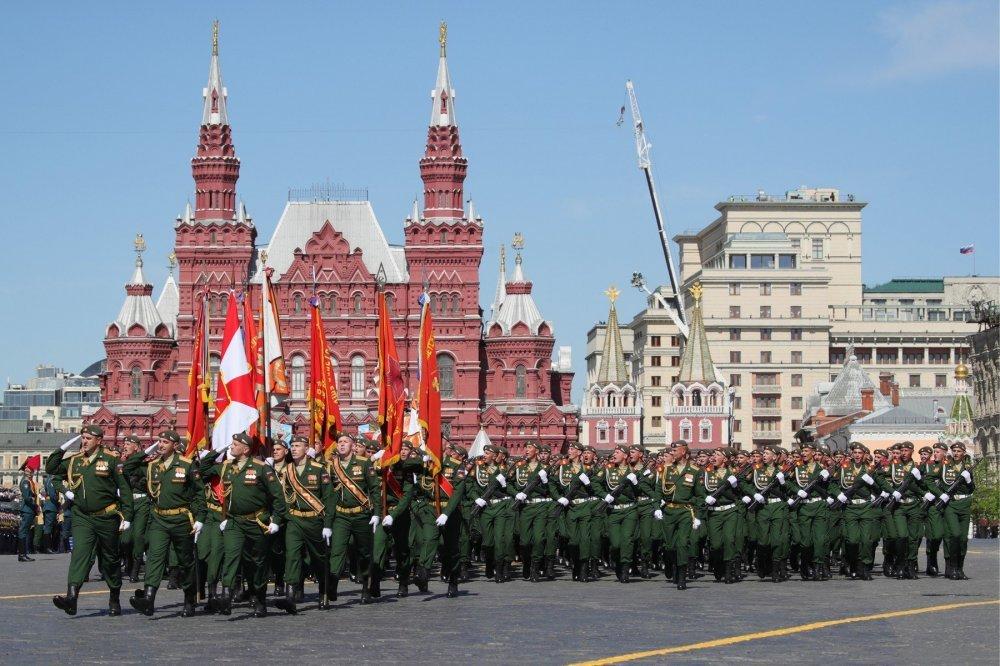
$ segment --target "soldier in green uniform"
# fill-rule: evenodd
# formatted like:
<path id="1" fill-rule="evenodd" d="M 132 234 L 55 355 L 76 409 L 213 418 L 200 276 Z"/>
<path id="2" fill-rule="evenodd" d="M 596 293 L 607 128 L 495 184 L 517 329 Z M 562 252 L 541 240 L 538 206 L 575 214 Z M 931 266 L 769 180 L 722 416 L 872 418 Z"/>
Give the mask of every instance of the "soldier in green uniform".
<path id="1" fill-rule="evenodd" d="M 538 442 L 528 441 L 525 447 L 525 458 L 514 466 L 508 490 L 514 496 L 515 506 L 520 513 L 519 538 L 521 549 L 521 559 L 526 573 L 525 578 L 538 583 L 542 572 L 548 516 L 551 506 L 551 498 L 549 494 L 549 477 L 544 465 L 538 460 L 539 448 Z"/>
<path id="2" fill-rule="evenodd" d="M 380 597 L 380 579 L 389 566 L 390 554 L 395 561 L 396 575 L 399 584 L 396 596 L 402 598 L 407 596 L 412 568 L 411 530 L 412 520 L 410 511 L 416 490 L 414 475 L 421 466 L 412 459 L 412 444 L 404 439 L 401 446 L 400 459 L 387 471 L 383 469 L 384 479 L 382 528 L 374 530 L 372 562 L 370 572 L 369 589 L 373 597 Z M 422 592 L 427 590 L 426 581 L 420 581 Z M 381 453 L 375 452 L 375 461 L 381 459 Z"/>
<path id="3" fill-rule="evenodd" d="M 39 483 L 39 491 L 38 496 L 41 512 L 36 520 L 36 531 L 34 537 L 34 544 L 36 553 L 51 554 L 55 553 L 57 548 L 53 538 L 58 514 L 58 494 L 50 476 L 46 475 L 43 481 Z"/>
<path id="4" fill-rule="evenodd" d="M 337 440 L 337 455 L 331 463 L 334 503 L 334 510 L 325 517 L 324 525 L 332 530 L 331 538 L 330 571 L 332 576 L 328 596 L 331 601 L 336 601 L 339 579 L 344 573 L 349 547 L 352 543 L 356 552 L 361 586 L 361 603 L 366 604 L 371 602 L 369 579 L 372 555 L 373 533 L 380 521 L 382 491 L 378 471 L 369 459 L 355 455 L 352 438 L 342 433 Z"/>
<path id="5" fill-rule="evenodd" d="M 703 472 L 690 461 L 688 442 L 676 439 L 671 445 L 671 455 L 666 466 L 661 470 L 654 488 L 654 503 L 658 508 L 654 509 L 654 519 L 662 521 L 664 556 L 670 563 L 666 566 L 673 569 L 673 582 L 679 591 L 687 589 L 689 555 L 691 554 L 692 532 L 700 529 L 701 521 L 695 514 Z"/>
<path id="6" fill-rule="evenodd" d="M 653 498 L 655 482 L 655 477 L 645 458 L 646 454 L 645 448 L 640 444 L 634 444 L 629 447 L 628 454 L 628 464 L 639 480 L 636 511 L 637 519 L 637 529 L 634 549 L 638 575 L 644 579 L 650 578 L 650 567 L 653 557 L 653 512 L 655 508 Z"/>
<path id="7" fill-rule="evenodd" d="M 795 495 L 788 500 L 789 505 L 798 505 L 795 513 L 801 547 L 800 571 L 802 580 L 829 580 L 829 574 L 826 570 L 828 508 L 825 485 L 831 474 L 813 459 L 817 451 L 815 445 L 810 442 L 804 442 L 801 446 L 801 462 L 793 469 L 792 476 L 791 492 Z"/>
<path id="8" fill-rule="evenodd" d="M 312 459 L 308 454 L 309 440 L 302 436 L 294 436 L 291 441 L 290 460 L 278 474 L 287 511 L 287 521 L 284 527 L 285 546 L 284 551 L 284 596 L 276 601 L 276 606 L 291 614 L 297 613 L 296 600 L 299 595 L 304 574 L 304 560 L 307 555 L 319 583 L 319 603 L 321 609 L 326 609 L 328 604 L 325 584 L 328 553 L 326 545 L 332 537 L 332 529 L 324 526 L 325 517 L 334 510 L 334 504 L 330 469 L 326 463 Z"/>
<path id="9" fill-rule="evenodd" d="M 926 575 L 933 577 L 938 576 L 939 572 L 937 555 L 945 535 L 945 528 L 943 511 L 932 502 L 926 512 L 925 522 L 926 554 Z M 932 493 L 936 490 L 939 495 L 944 489 L 941 479 L 944 465 L 947 458 L 948 448 L 944 443 L 938 442 L 930 449 L 928 458 L 921 466 L 925 484 Z M 928 446 L 920 450 L 922 454 Z"/>
<path id="10" fill-rule="evenodd" d="M 147 472 L 144 487 L 151 501 L 151 518 L 147 535 L 149 551 L 143 590 L 137 591 L 129 600 L 132 607 L 147 616 L 153 616 L 156 595 L 168 562 L 168 550 L 173 548 L 180 572 L 180 585 L 184 592 L 183 617 L 192 617 L 195 611 L 196 591 L 194 581 L 194 543 L 202 530 L 205 517 L 204 488 L 198 464 L 177 452 L 181 437 L 173 430 L 161 432 L 158 438 L 159 456 L 146 466 Z"/>
<path id="11" fill-rule="evenodd" d="M 758 573 L 762 579 L 769 575 L 772 581 L 777 583 L 787 580 L 787 573 L 789 512 L 784 489 L 786 480 L 783 469 L 778 465 L 780 450 L 776 447 L 767 447 L 763 449 L 760 464 L 755 464 L 751 472 L 752 498 L 758 505 L 751 518 L 755 522 Z"/>
<path id="12" fill-rule="evenodd" d="M 146 550 L 146 536 L 150 513 L 150 503 L 146 487 L 147 454 L 142 448 L 140 439 L 133 435 L 127 435 L 124 439 L 123 449 L 126 456 L 123 468 L 127 481 L 132 489 L 133 507 L 133 518 L 130 528 L 123 533 L 123 545 L 126 549 L 126 567 L 130 582 L 138 583 L 140 570 Z M 155 451 L 159 447 L 157 442 L 149 448 Z"/>
<path id="13" fill-rule="evenodd" d="M 215 610 L 224 616 L 231 613 L 234 587 L 239 573 L 244 575 L 253 599 L 253 617 L 266 616 L 267 571 L 266 560 L 268 541 L 266 536 L 277 534 L 286 517 L 286 508 L 282 491 L 272 467 L 250 457 L 253 441 L 246 433 L 236 433 L 228 449 L 232 460 L 214 464 L 208 475 L 218 474 L 222 487 L 223 499 L 223 519 L 219 525 L 223 538 L 223 567 L 221 596 L 216 597 Z"/>
<path id="14" fill-rule="evenodd" d="M 945 502 L 944 517 L 946 532 L 945 552 L 946 566 L 946 577 L 955 580 L 969 580 L 964 571 L 964 561 L 967 553 L 970 511 L 975 484 L 971 467 L 966 456 L 966 445 L 961 442 L 956 442 L 951 445 L 952 459 L 943 464 L 941 480 L 945 490 L 955 485 L 951 494 L 944 492 L 939 495 L 940 499 Z"/>
<path id="15" fill-rule="evenodd" d="M 591 559 L 594 555 L 591 550 L 590 526 L 592 515 L 592 510 L 589 504 L 593 496 L 587 469 L 581 460 L 585 446 L 575 441 L 569 448 L 567 461 L 559 465 L 554 471 L 554 477 L 556 501 L 565 508 L 560 521 L 566 540 L 568 558 L 572 567 L 572 580 L 586 582 L 590 581 L 590 571 Z"/>
<path id="16" fill-rule="evenodd" d="M 72 456 L 65 455 L 73 440 L 61 446 L 49 456 L 46 462 L 46 472 L 54 477 L 57 489 L 62 488 L 66 498 L 74 502 L 72 528 L 74 547 L 70 559 L 67 594 L 53 597 L 53 604 L 71 616 L 76 614 L 79 591 L 95 558 L 109 588 L 109 615 L 116 616 L 121 615 L 120 596 L 121 582 L 119 532 L 129 528 L 132 515 L 132 496 L 119 459 L 101 446 L 104 431 L 97 426 L 89 425 L 81 428 L 80 451 Z"/>
<path id="17" fill-rule="evenodd" d="M 891 517 L 896 540 L 894 570 L 896 579 L 917 579 L 917 552 L 923 529 L 920 512 L 920 504 L 925 494 L 935 497 L 922 483 L 922 473 L 912 460 L 913 444 L 909 441 L 898 444 L 898 461 L 891 464 L 888 471 L 892 488 L 890 492 L 894 501 L 891 511 Z"/>
<path id="18" fill-rule="evenodd" d="M 415 537 L 413 554 L 415 583 L 420 591 L 426 593 L 428 589 L 429 574 L 439 549 L 440 537 L 436 520 L 438 516 L 441 499 L 437 482 L 429 467 L 430 457 L 417 454 L 413 456 L 412 474 L 414 489 L 410 511 L 411 517 L 410 533 Z"/>
<path id="19" fill-rule="evenodd" d="M 29 554 L 29 547 L 31 536 L 31 530 L 36 521 L 36 516 L 40 515 L 41 511 L 36 483 L 33 478 L 33 472 L 24 464 L 21 469 L 22 477 L 19 485 L 20 499 L 20 520 L 18 532 L 18 562 L 25 562 L 35 561 Z"/>
<path id="20" fill-rule="evenodd" d="M 613 450 L 611 460 L 594 478 L 596 495 L 603 496 L 605 506 L 596 510 L 601 511 L 607 509 L 607 529 L 609 541 L 609 557 L 615 567 L 617 580 L 622 583 L 630 583 L 630 571 L 633 559 L 638 517 L 637 506 L 637 498 L 639 494 L 639 477 L 628 464 L 628 448 L 623 445 L 617 445 Z"/>
<path id="21" fill-rule="evenodd" d="M 209 451 L 202 451 L 201 456 L 201 471 L 204 488 L 205 505 L 206 509 L 203 529 L 196 543 L 197 551 L 197 560 L 196 565 L 201 567 L 200 579 L 207 588 L 207 602 L 205 608 L 206 612 L 212 613 L 216 612 L 219 582 L 221 577 L 223 556 L 223 537 L 220 525 L 223 519 L 222 486 L 218 475 L 219 467 L 215 464 L 214 455 Z"/>
<path id="22" fill-rule="evenodd" d="M 545 517 L 545 542 L 542 569 L 546 580 L 555 580 L 555 566 L 559 541 L 559 523 L 551 517 L 551 505 Z M 547 494 L 551 504 L 555 496 L 554 473 L 556 466 L 551 447 L 542 443 L 539 448 L 539 461 L 543 466 L 550 480 L 547 485 Z"/>
<path id="23" fill-rule="evenodd" d="M 479 523 L 482 535 L 487 578 L 493 577 L 496 583 L 505 582 L 513 555 L 512 551 L 507 548 L 513 545 L 509 536 L 512 532 L 512 517 L 507 510 L 509 496 L 506 492 L 507 480 L 504 470 L 496 461 L 501 449 L 493 444 L 485 447 L 483 456 L 476 460 L 471 475 L 475 483 L 470 487 L 470 492 L 475 505 L 479 507 Z"/>
<path id="24" fill-rule="evenodd" d="M 739 582 L 737 536 L 737 524 L 740 517 L 738 506 L 741 494 L 740 481 L 729 464 L 726 446 L 714 449 L 711 462 L 704 472 L 701 487 L 706 507 L 707 524 L 710 552 L 710 560 L 716 580 L 722 580 L 727 584 Z"/>
<path id="25" fill-rule="evenodd" d="M 871 506 L 872 499 L 888 487 L 883 477 L 867 464 L 868 451 L 864 445 L 854 442 L 850 446 L 851 457 L 836 469 L 833 476 L 831 494 L 837 493 L 835 499 L 843 505 L 843 525 L 845 548 L 845 555 L 850 577 L 870 581 L 874 560 L 873 556 L 878 534 L 879 521 L 876 509 Z"/>
<path id="26" fill-rule="evenodd" d="M 268 535 L 267 564 L 269 574 L 268 578 L 274 581 L 274 596 L 280 596 L 284 593 L 285 549 L 285 533 L 286 525 L 283 524 L 276 535 Z M 265 438 L 264 447 L 270 454 L 264 461 L 273 468 L 276 476 L 280 479 L 289 462 L 289 444 L 279 437 L 276 441 L 271 438 Z"/>
<path id="27" fill-rule="evenodd" d="M 454 472 L 448 478 L 448 482 L 442 485 L 442 491 L 451 488 L 447 503 L 435 520 L 435 524 L 440 528 L 442 539 L 442 571 L 448 582 L 446 597 L 453 598 L 458 595 L 458 585 L 461 578 L 462 557 L 461 552 L 462 517 L 465 495 L 473 486 L 474 480 L 468 473 L 468 466 L 463 465 L 454 468 Z"/>
<path id="28" fill-rule="evenodd" d="M 605 533 L 606 515 L 604 511 L 597 508 L 603 503 L 593 483 L 586 484 L 589 490 L 588 496 L 582 507 L 591 514 L 588 529 L 590 544 L 589 550 L 590 556 L 588 576 L 587 581 L 592 582 L 597 581 L 599 577 L 599 565 L 602 548 L 602 541 Z M 598 464 L 596 448 L 588 445 L 582 454 L 581 459 L 585 473 L 591 478 L 599 474 L 602 469 L 602 464 Z"/>
<path id="29" fill-rule="evenodd" d="M 443 539 L 453 531 L 457 531 L 459 554 L 459 579 L 462 583 L 468 580 L 468 572 L 471 561 L 471 530 L 469 512 L 471 502 L 468 497 L 468 493 L 463 492 L 463 496 L 460 500 L 460 511 L 459 515 L 448 529 L 441 532 Z M 458 480 L 457 475 L 461 472 L 463 480 L 467 471 L 467 453 L 464 448 L 453 445 L 447 445 L 445 459 L 442 463 L 442 475 L 450 484 L 453 490 L 452 494 L 447 493 L 448 484 L 442 484 L 443 500 L 450 501 L 456 484 Z M 444 552 L 445 547 L 443 542 L 442 547 Z"/>

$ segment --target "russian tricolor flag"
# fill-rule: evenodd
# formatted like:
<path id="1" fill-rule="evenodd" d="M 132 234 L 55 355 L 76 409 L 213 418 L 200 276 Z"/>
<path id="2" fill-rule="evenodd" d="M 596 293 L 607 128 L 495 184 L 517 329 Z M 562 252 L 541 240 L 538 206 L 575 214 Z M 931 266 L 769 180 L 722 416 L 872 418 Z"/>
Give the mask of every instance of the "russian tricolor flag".
<path id="1" fill-rule="evenodd" d="M 960 248 L 960 253 L 964 255 L 969 254 L 974 254 L 974 244 L 971 244 Z"/>

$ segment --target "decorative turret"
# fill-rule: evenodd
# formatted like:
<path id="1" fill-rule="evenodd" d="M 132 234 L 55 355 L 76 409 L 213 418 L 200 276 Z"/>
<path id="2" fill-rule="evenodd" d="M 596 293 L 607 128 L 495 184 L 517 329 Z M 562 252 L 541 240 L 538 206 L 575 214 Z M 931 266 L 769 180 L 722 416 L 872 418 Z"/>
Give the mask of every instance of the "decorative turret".
<path id="1" fill-rule="evenodd" d="M 613 285 L 603 293 L 609 298 L 610 305 L 605 334 L 604 344 L 600 368 L 598 374 L 598 383 L 608 383 L 623 384 L 628 381 L 628 374 L 625 362 L 624 353 L 618 322 L 615 303 L 621 292 Z"/>
<path id="2" fill-rule="evenodd" d="M 722 380 L 717 373 L 712 358 L 703 322 L 701 305 L 702 289 L 700 283 L 695 283 L 689 290 L 694 301 L 694 307 L 691 314 L 690 331 L 682 355 L 678 376 L 680 382 L 700 382 L 704 383 Z"/>
<path id="3" fill-rule="evenodd" d="M 176 335 L 176 327 L 177 317 L 179 313 L 179 292 L 174 277 L 174 271 L 177 262 L 175 253 L 171 252 L 168 256 L 168 277 L 156 302 L 156 308 L 164 322 L 168 327 L 172 338 Z"/>
<path id="4" fill-rule="evenodd" d="M 955 397 L 949 417 L 946 422 L 945 435 L 943 439 L 949 446 L 957 441 L 965 443 L 968 450 L 972 453 L 974 428 L 973 421 L 973 412 L 969 394 L 968 380 L 970 375 L 969 367 L 963 361 L 955 368 Z"/>
<path id="5" fill-rule="evenodd" d="M 113 338 L 125 336 L 133 338 L 138 337 L 169 337 L 169 331 L 151 297 L 153 287 L 144 277 L 142 254 L 146 249 L 146 244 L 141 233 L 136 235 L 134 245 L 136 253 L 135 266 L 131 277 L 125 285 L 126 297 L 118 316 L 109 326 L 108 337 Z"/>

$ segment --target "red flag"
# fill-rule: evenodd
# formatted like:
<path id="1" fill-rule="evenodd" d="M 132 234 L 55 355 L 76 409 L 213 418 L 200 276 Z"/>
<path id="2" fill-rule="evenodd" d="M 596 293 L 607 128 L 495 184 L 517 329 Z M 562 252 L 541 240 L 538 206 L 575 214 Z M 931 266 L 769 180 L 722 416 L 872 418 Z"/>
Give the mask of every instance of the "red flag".
<path id="1" fill-rule="evenodd" d="M 315 297 L 311 299 L 310 356 L 310 380 L 309 399 L 311 422 L 310 443 L 317 452 L 329 451 L 332 455 L 336 437 L 342 429 L 342 424 L 338 395 L 327 343 L 319 310 L 319 301 Z"/>
<path id="2" fill-rule="evenodd" d="M 420 354 L 419 365 L 418 411 L 420 426 L 426 430 L 425 441 L 426 453 L 430 458 L 431 473 L 436 476 L 441 470 L 442 464 L 441 400 L 439 376 L 436 358 L 436 348 L 431 311 L 429 307 L 429 299 L 422 295 L 422 304 L 419 343 Z"/>
<path id="3" fill-rule="evenodd" d="M 400 363 L 394 339 L 384 291 L 377 294 L 378 316 L 378 386 L 379 392 L 378 421 L 382 431 L 383 444 L 385 453 L 380 461 L 381 466 L 386 470 L 399 460 L 403 435 L 405 394 Z"/>
<path id="4" fill-rule="evenodd" d="M 215 402 L 216 414 L 212 437 L 213 449 L 220 450 L 229 446 L 233 435 L 244 432 L 257 421 L 258 417 L 251 372 L 238 317 L 238 305 L 234 296 L 230 293 L 227 315 L 222 344 L 222 358 L 220 363 Z"/>
<path id="5" fill-rule="evenodd" d="M 276 299 L 271 283 L 272 268 L 267 268 L 264 272 L 264 278 L 262 284 L 262 298 L 261 337 L 264 351 L 263 366 L 265 377 L 265 392 L 272 397 L 277 396 L 288 397 L 290 392 L 283 354 L 280 323 Z"/>
<path id="6" fill-rule="evenodd" d="M 23 470 L 27 470 L 33 473 L 38 471 L 40 469 L 41 459 L 40 453 L 27 457 L 19 469 Z"/>
<path id="7" fill-rule="evenodd" d="M 191 457 L 207 446 L 207 433 L 209 398 L 206 377 L 207 338 L 208 316 L 206 304 L 202 302 L 201 311 L 195 322 L 195 338 L 188 380 L 189 394 L 188 403 L 187 432 L 188 442 L 185 455 Z"/>

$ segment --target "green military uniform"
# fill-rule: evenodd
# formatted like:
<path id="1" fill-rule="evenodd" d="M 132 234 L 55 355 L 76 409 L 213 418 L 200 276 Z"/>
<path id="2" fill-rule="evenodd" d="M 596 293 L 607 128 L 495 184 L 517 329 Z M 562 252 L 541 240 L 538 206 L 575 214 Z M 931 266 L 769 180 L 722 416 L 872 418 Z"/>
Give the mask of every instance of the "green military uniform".
<path id="1" fill-rule="evenodd" d="M 325 526 L 332 529 L 330 571 L 333 576 L 328 594 L 331 600 L 336 600 L 338 582 L 345 569 L 349 545 L 353 542 L 356 551 L 362 590 L 362 603 L 370 601 L 368 586 L 372 554 L 373 536 L 372 517 L 378 519 L 381 503 L 381 485 L 378 472 L 368 459 L 351 454 L 345 459 L 334 458 L 331 463 L 334 503 L 334 510 L 325 517 Z"/>
<path id="2" fill-rule="evenodd" d="M 50 476 L 46 476 L 41 486 L 43 493 L 39 496 L 42 511 L 40 520 L 36 520 L 36 532 L 34 536 L 35 552 L 40 553 L 54 553 L 57 549 L 53 539 L 58 513 L 58 493 Z"/>
<path id="3" fill-rule="evenodd" d="M 429 578 L 429 572 L 432 568 L 440 546 L 440 536 L 436 521 L 438 514 L 439 493 L 436 480 L 427 464 L 417 466 L 414 472 L 414 492 L 410 510 L 411 517 L 410 532 L 414 540 L 413 554 L 415 567 L 416 584 L 421 591 L 426 591 Z"/>
<path id="4" fill-rule="evenodd" d="M 461 544 L 465 495 L 472 487 L 472 477 L 468 476 L 464 466 L 455 466 L 449 478 L 451 490 L 448 500 L 435 522 L 441 527 L 442 547 L 442 573 L 448 582 L 447 597 L 452 598 L 457 596 L 462 564 Z M 442 493 L 446 492 L 447 484 L 442 484 Z"/>
<path id="5" fill-rule="evenodd" d="M 975 489 L 975 481 L 967 458 L 963 457 L 961 461 L 950 460 L 943 465 L 941 477 L 942 484 L 946 489 L 955 484 L 944 508 L 946 577 L 956 580 L 968 579 L 964 571 L 964 562 L 967 551 L 972 495 Z M 956 444 L 951 447 L 964 449 L 964 445 Z"/>
<path id="6" fill-rule="evenodd" d="M 223 506 L 214 488 L 218 488 L 220 495 L 222 491 L 221 482 L 218 477 L 217 468 L 214 463 L 203 459 L 201 469 L 204 486 L 205 507 L 206 509 L 203 529 L 196 543 L 198 563 L 203 573 L 201 579 L 207 587 L 207 602 L 206 607 L 209 612 L 215 612 L 218 593 L 218 584 L 221 578 L 223 555 L 223 535 L 219 526 L 223 519 Z"/>
<path id="7" fill-rule="evenodd" d="M 460 580 L 466 580 L 471 558 L 471 551 L 470 500 L 467 493 L 463 491 L 462 496 L 459 501 L 459 514 L 451 519 L 456 521 L 441 534 L 443 538 L 457 530 L 457 546 L 459 550 L 459 564 Z M 451 486 L 454 495 L 456 483 L 466 478 L 466 469 L 464 459 L 460 457 L 447 456 L 442 464 L 442 476 Z M 443 499 L 450 503 L 451 497 L 447 492 L 447 485 L 442 484 Z"/>
<path id="8" fill-rule="evenodd" d="M 609 556 L 615 566 L 617 578 L 623 583 L 630 582 L 630 570 L 633 560 L 635 539 L 638 521 L 637 498 L 639 494 L 638 477 L 627 463 L 616 464 L 609 463 L 594 478 L 595 490 L 599 496 L 603 496 L 608 510 L 606 524 L 609 543 Z M 613 498 L 612 502 L 607 501 L 609 497 Z"/>
<path id="9" fill-rule="evenodd" d="M 740 517 L 740 499 L 739 480 L 735 475 L 735 471 L 725 466 L 717 468 L 710 466 L 703 473 L 700 489 L 704 494 L 706 521 L 710 552 L 710 560 L 716 579 L 728 583 L 738 582 L 737 557 L 739 553 L 738 544 L 738 524 Z"/>
<path id="10" fill-rule="evenodd" d="M 192 459 L 173 452 L 170 456 L 153 460 L 146 466 L 147 472 L 145 486 L 151 505 L 151 517 L 147 534 L 149 556 L 146 568 L 143 594 L 137 594 L 129 601 L 135 608 L 146 615 L 153 615 L 155 597 L 168 563 L 168 551 L 172 549 L 176 557 L 180 573 L 180 585 L 184 592 L 183 616 L 193 615 L 196 592 L 194 582 L 194 530 L 202 528 L 205 517 L 204 486 L 198 466 Z M 180 438 L 172 431 L 167 431 L 159 436 L 179 444 Z"/>
<path id="11" fill-rule="evenodd" d="M 55 605 L 73 616 L 76 612 L 76 600 L 79 589 L 86 578 L 96 555 L 98 565 L 111 592 L 110 611 L 114 616 L 120 614 L 119 596 L 121 585 L 119 534 L 120 526 L 132 519 L 132 503 L 131 490 L 122 471 L 122 465 L 114 454 L 101 446 L 88 455 L 81 452 L 69 456 L 60 448 L 53 452 L 46 462 L 46 472 L 55 477 L 55 484 L 71 495 L 74 506 L 72 529 L 74 544 L 68 572 L 68 591 L 66 596 L 53 598 Z M 82 432 L 98 437 L 103 437 L 103 431 L 95 426 L 85 426 Z"/>
<path id="12" fill-rule="evenodd" d="M 133 507 L 133 518 L 131 526 L 122 533 L 122 546 L 125 550 L 128 573 L 131 582 L 139 582 L 139 572 L 147 546 L 146 538 L 150 514 L 150 502 L 146 485 L 147 463 L 145 451 L 139 451 L 125 460 L 123 470 L 129 484 L 132 489 Z M 138 444 L 138 439 L 133 440 Z"/>
<path id="13" fill-rule="evenodd" d="M 286 508 L 282 491 L 272 467 L 257 460 L 246 458 L 213 465 L 208 475 L 218 474 L 222 487 L 223 499 L 223 519 L 221 523 L 223 552 L 221 597 L 217 597 L 215 610 L 223 614 L 230 614 L 234 588 L 238 575 L 243 574 L 255 599 L 254 614 L 259 616 L 266 613 L 265 601 L 268 571 L 266 565 L 269 527 L 271 523 L 279 526 L 286 521 Z"/>
<path id="14" fill-rule="evenodd" d="M 639 573 L 642 578 L 649 578 L 649 567 L 653 559 L 653 513 L 655 509 L 653 497 L 656 480 L 652 470 L 641 460 L 630 466 L 639 481 L 636 499 L 637 528 L 635 550 Z M 629 449 L 643 451 L 642 447 L 634 446 Z"/>
<path id="15" fill-rule="evenodd" d="M 878 539 L 879 519 L 878 511 L 870 504 L 879 491 L 886 489 L 884 478 L 866 463 L 858 464 L 851 461 L 844 464 L 833 473 L 831 493 L 843 504 L 843 524 L 845 555 L 852 576 L 871 581 L 871 572 L 874 562 L 875 545 Z"/>
<path id="16" fill-rule="evenodd" d="M 305 456 L 299 463 L 289 462 L 278 475 L 287 511 L 287 521 L 284 527 L 284 599 L 277 602 L 278 606 L 290 613 L 296 613 L 295 602 L 301 582 L 304 578 L 303 564 L 307 555 L 319 583 L 320 606 L 326 606 L 326 588 L 325 584 L 328 553 L 323 534 L 325 517 L 334 510 L 333 489 L 330 470 L 327 464 Z"/>
<path id="17" fill-rule="evenodd" d="M 521 549 L 521 560 L 531 580 L 537 583 L 541 574 L 547 531 L 548 514 L 551 509 L 551 498 L 549 494 L 549 477 L 544 465 L 537 460 L 518 462 L 513 468 L 511 481 L 508 485 L 508 493 L 515 498 L 515 505 L 520 513 L 519 538 Z"/>
<path id="18" fill-rule="evenodd" d="M 892 494 L 895 502 L 891 510 L 891 520 L 895 541 L 895 555 L 894 570 L 897 578 L 915 578 L 918 550 L 923 528 L 920 506 L 924 494 L 928 491 L 921 480 L 922 476 L 917 466 L 911 461 L 903 463 L 890 463 L 887 472 Z"/>
<path id="19" fill-rule="evenodd" d="M 567 507 L 561 518 L 562 529 L 566 538 L 568 558 L 572 565 L 572 579 L 587 583 L 591 578 L 591 560 L 598 555 L 592 551 L 591 529 L 593 496 L 587 468 L 581 461 L 562 463 L 553 472 L 557 501 Z"/>
<path id="20" fill-rule="evenodd" d="M 268 578 L 275 581 L 275 594 L 280 594 L 283 589 L 285 581 L 284 577 L 285 565 L 285 533 L 286 525 L 282 524 L 278 533 L 267 536 L 268 544 L 266 561 L 269 574 Z M 290 460 L 290 455 L 286 455 L 285 460 L 270 463 L 276 477 L 280 479 Z M 296 583 L 299 581 L 286 581 L 290 583 Z"/>
<path id="21" fill-rule="evenodd" d="M 476 461 L 470 475 L 474 478 L 469 493 L 481 510 L 479 521 L 485 553 L 487 578 L 493 573 L 497 583 L 503 582 L 513 556 L 512 547 L 512 515 L 507 509 L 510 499 L 503 488 L 507 481 L 502 469 L 496 464 Z M 489 497 L 484 496 L 487 490 L 494 483 L 499 488 Z M 497 482 L 499 476 L 503 483 Z"/>
<path id="22" fill-rule="evenodd" d="M 925 571 L 927 575 L 933 577 L 938 575 L 937 553 L 945 536 L 945 523 L 942 509 L 937 506 L 935 502 L 931 502 L 925 513 L 926 565 Z M 943 463 L 935 462 L 929 458 L 927 462 L 921 466 L 921 472 L 924 478 L 924 484 L 932 494 L 939 495 L 944 489 L 941 479 L 943 468 Z M 940 448 L 947 451 L 947 447 L 943 444 L 938 444 L 931 451 L 932 455 L 934 449 Z"/>
<path id="23" fill-rule="evenodd" d="M 692 532 L 696 523 L 700 523 L 695 514 L 698 501 L 698 488 L 702 487 L 703 471 L 687 459 L 664 467 L 660 472 L 654 491 L 654 496 L 657 506 L 662 506 L 657 515 L 662 516 L 664 554 L 668 569 L 672 566 L 674 575 L 673 581 L 679 589 L 686 589 L 689 557 L 692 551 Z"/>
<path id="24" fill-rule="evenodd" d="M 820 464 L 813 460 L 796 466 L 792 472 L 791 492 L 795 495 L 791 500 L 797 507 L 794 511 L 794 519 L 797 524 L 800 547 L 800 567 L 802 580 L 826 580 L 830 577 L 826 569 L 828 508 L 826 500 L 825 480 L 830 475 Z M 805 490 L 810 484 L 814 484 L 810 490 Z"/>
<path id="25" fill-rule="evenodd" d="M 382 521 L 382 527 L 375 529 L 373 537 L 373 550 L 370 574 L 370 590 L 374 596 L 380 596 L 380 581 L 383 574 L 388 568 L 391 554 L 395 561 L 396 571 L 399 584 L 396 597 L 407 597 L 412 567 L 411 527 L 412 523 L 411 508 L 417 489 L 414 477 L 420 470 L 419 462 L 408 459 L 395 462 L 384 478 L 384 508 L 385 516 Z M 418 585 L 422 591 L 426 591 L 427 579 L 418 580 Z"/>
<path id="26" fill-rule="evenodd" d="M 789 509 L 784 488 L 784 473 L 776 464 L 762 464 L 750 470 L 750 482 L 753 491 L 753 497 L 759 504 L 751 518 L 755 526 L 757 550 L 758 572 L 761 577 L 770 575 L 773 582 L 783 582 L 787 576 L 787 562 L 789 547 Z"/>
<path id="27" fill-rule="evenodd" d="M 30 475 L 26 474 L 22 477 L 19 487 L 20 497 L 20 519 L 18 531 L 18 547 L 19 561 L 34 561 L 29 555 L 29 548 L 32 527 L 36 522 L 36 517 L 41 515 L 41 508 L 39 504 L 37 485 Z"/>

